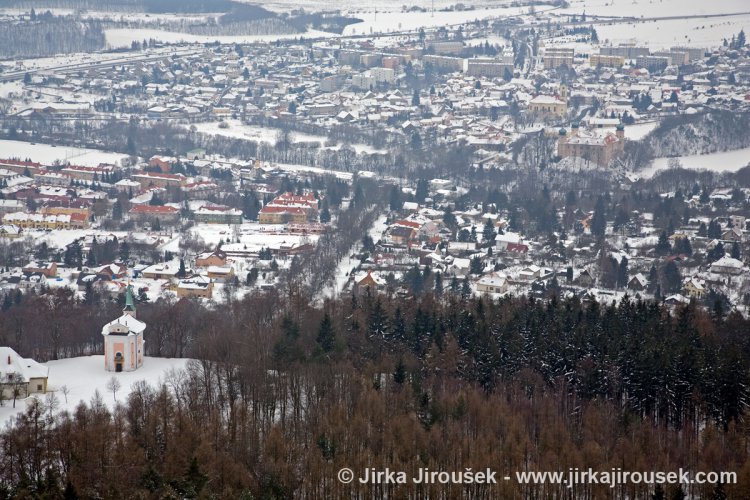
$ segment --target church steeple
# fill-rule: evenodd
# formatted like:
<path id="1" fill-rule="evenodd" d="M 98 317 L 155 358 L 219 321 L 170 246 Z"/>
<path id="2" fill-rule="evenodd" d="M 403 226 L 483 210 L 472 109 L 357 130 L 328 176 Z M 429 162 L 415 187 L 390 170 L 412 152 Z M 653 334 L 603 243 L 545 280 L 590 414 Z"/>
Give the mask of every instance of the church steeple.
<path id="1" fill-rule="evenodd" d="M 134 318 L 136 317 L 136 309 L 133 295 L 133 291 L 132 284 L 128 284 L 126 291 L 125 306 L 123 309 L 123 314 L 131 316 Z"/>

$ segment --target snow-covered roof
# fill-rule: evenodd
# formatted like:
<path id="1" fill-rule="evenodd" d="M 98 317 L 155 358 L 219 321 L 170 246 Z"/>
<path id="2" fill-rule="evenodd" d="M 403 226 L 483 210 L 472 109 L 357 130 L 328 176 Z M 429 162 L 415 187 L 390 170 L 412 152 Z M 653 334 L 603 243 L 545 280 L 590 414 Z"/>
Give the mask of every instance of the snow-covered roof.
<path id="1" fill-rule="evenodd" d="M 143 332 L 146 328 L 146 324 L 138 320 L 134 317 L 128 314 L 123 314 L 123 315 L 107 324 L 102 329 L 102 335 L 109 335 L 111 327 L 123 326 L 129 330 L 129 334 L 138 334 Z"/>
<path id="2" fill-rule="evenodd" d="M 521 235 L 517 233 L 511 232 L 507 232 L 505 233 L 496 235 L 495 240 L 497 242 L 505 242 L 510 243 L 519 244 L 523 242 Z"/>
<path id="3" fill-rule="evenodd" d="M 725 256 L 711 264 L 712 268 L 716 267 L 723 268 L 735 268 L 739 269 L 743 267 L 743 262 L 737 259 L 727 256 Z"/>
<path id="4" fill-rule="evenodd" d="M 48 375 L 48 367 L 44 366 L 30 358 L 23 358 L 19 355 L 10 347 L 0 347 L 0 376 L 5 382 L 9 374 L 14 373 L 20 374 L 26 384 L 32 378 L 46 378 Z"/>

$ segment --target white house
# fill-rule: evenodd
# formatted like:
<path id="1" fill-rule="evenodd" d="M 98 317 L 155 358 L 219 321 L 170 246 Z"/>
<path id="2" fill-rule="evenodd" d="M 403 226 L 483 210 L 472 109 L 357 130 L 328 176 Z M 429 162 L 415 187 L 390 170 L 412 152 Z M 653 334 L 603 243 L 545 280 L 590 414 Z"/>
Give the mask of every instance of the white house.
<path id="1" fill-rule="evenodd" d="M 143 366 L 144 350 L 144 344 L 143 333 L 147 324 L 136 319 L 136 310 L 132 290 L 132 285 L 128 285 L 126 292 L 126 304 L 123 310 L 123 315 L 115 320 L 105 325 L 102 329 L 102 334 L 104 338 L 104 348 L 105 370 L 118 372 L 127 371 L 133 371 Z"/>
<path id="2" fill-rule="evenodd" d="M 48 376 L 48 367 L 44 366 L 30 358 L 22 358 L 11 347 L 0 347 L 0 389 L 3 393 L 4 399 L 13 399 L 13 388 L 19 389 L 19 396 L 24 397 L 34 393 L 46 393 Z"/>
<path id="3" fill-rule="evenodd" d="M 732 258 L 728 256 L 725 256 L 710 265 L 710 270 L 715 273 L 722 274 L 737 275 L 743 273 L 743 262 L 737 259 Z"/>
<path id="4" fill-rule="evenodd" d="M 501 276 L 486 276 L 477 281 L 477 291 L 481 293 L 505 293 L 508 288 L 506 278 Z"/>

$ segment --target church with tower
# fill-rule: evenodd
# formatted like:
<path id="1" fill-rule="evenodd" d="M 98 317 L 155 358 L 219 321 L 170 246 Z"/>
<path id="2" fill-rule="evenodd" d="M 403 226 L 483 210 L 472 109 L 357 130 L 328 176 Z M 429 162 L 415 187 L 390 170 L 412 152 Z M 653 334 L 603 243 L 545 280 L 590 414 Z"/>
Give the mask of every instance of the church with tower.
<path id="1" fill-rule="evenodd" d="M 144 343 L 143 334 L 147 324 L 136 318 L 136 310 L 132 286 L 129 284 L 126 290 L 126 302 L 122 316 L 105 325 L 102 329 L 102 334 L 104 338 L 104 348 L 105 370 L 119 372 L 136 370 L 143 365 L 144 351 Z"/>

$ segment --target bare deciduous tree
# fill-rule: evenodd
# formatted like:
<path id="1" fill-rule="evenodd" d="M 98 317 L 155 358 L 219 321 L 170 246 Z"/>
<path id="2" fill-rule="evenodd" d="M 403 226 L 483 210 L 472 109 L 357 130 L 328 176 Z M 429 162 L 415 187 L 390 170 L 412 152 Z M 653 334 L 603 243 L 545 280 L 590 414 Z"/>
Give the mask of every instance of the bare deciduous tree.
<path id="1" fill-rule="evenodd" d="M 120 390 L 121 386 L 121 382 L 119 380 L 116 376 L 112 376 L 108 381 L 106 385 L 107 390 L 113 393 L 113 397 L 114 401 L 117 401 L 116 397 L 116 393 Z"/>

